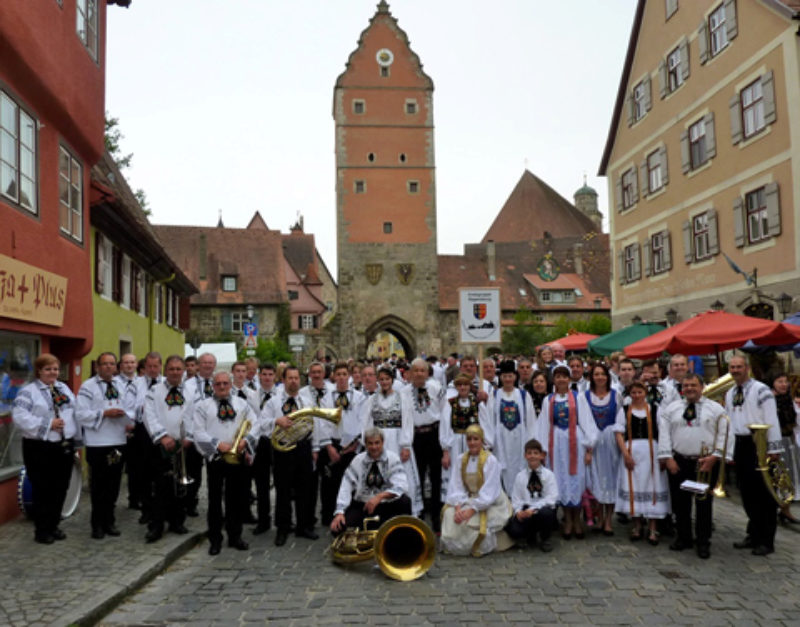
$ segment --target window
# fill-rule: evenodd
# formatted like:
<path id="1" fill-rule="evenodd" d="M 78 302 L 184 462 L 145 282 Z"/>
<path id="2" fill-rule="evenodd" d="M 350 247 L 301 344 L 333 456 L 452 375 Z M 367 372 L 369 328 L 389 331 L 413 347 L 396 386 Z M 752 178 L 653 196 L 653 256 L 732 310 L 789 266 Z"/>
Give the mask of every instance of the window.
<path id="1" fill-rule="evenodd" d="M 391 234 L 393 230 L 392 222 L 384 222 L 383 225 L 383 230 L 384 234 Z"/>
<path id="2" fill-rule="evenodd" d="M 121 305 L 127 308 L 131 308 L 131 260 L 124 254 L 121 261 L 121 286 L 120 284 L 121 292 L 120 296 L 121 298 Z"/>
<path id="3" fill-rule="evenodd" d="M 722 4 L 708 16 L 708 25 L 710 49 L 711 58 L 715 56 L 725 48 L 729 44 L 726 23 L 725 4 Z"/>
<path id="4" fill-rule="evenodd" d="M 666 264 L 665 239 L 665 233 L 663 232 L 652 235 L 650 244 L 652 265 L 651 264 L 652 274 L 659 274 L 667 270 Z"/>
<path id="5" fill-rule="evenodd" d="M 661 154 L 659 150 L 656 150 L 649 154 L 647 158 L 647 172 L 648 190 L 651 194 L 663 187 L 663 183 L 661 167 Z"/>
<path id="6" fill-rule="evenodd" d="M 167 326 L 173 326 L 173 317 L 174 313 L 173 310 L 174 300 L 172 290 L 166 287 L 165 310 L 165 322 Z"/>
<path id="7" fill-rule="evenodd" d="M 405 110 L 406 114 L 417 114 L 417 101 L 413 99 L 408 99 L 405 103 Z"/>
<path id="8" fill-rule="evenodd" d="M 290 301 L 293 300 L 298 300 L 299 298 L 299 292 L 296 290 L 288 290 L 288 298 Z"/>
<path id="9" fill-rule="evenodd" d="M 95 270 L 96 274 L 95 279 L 95 288 L 97 292 L 108 299 L 112 299 L 113 289 L 113 246 L 110 240 L 97 231 L 95 234 L 95 251 L 96 257 Z"/>
<path id="10" fill-rule="evenodd" d="M 81 242 L 82 236 L 82 168 L 78 161 L 62 146 L 59 150 L 59 215 L 61 231 L 75 239 Z"/>
<path id="11" fill-rule="evenodd" d="M 92 59 L 97 61 L 98 41 L 97 18 L 97 0 L 77 0 L 76 23 L 76 31 L 80 40 L 87 49 Z"/>
<path id="12" fill-rule="evenodd" d="M 637 269 L 639 265 L 638 250 L 638 245 L 632 244 L 633 245 L 626 246 L 624 250 L 625 260 L 625 278 L 626 282 L 631 282 L 637 280 L 639 277 L 637 273 Z"/>
<path id="13" fill-rule="evenodd" d="M 136 311 L 143 316 L 148 316 L 147 304 L 148 305 L 147 291 L 146 290 L 147 282 L 145 273 L 139 268 L 136 268 L 136 275 L 135 283 L 136 289 Z"/>
<path id="14" fill-rule="evenodd" d="M 364 180 L 356 180 L 354 183 L 354 190 L 356 194 L 360 194 L 365 193 L 366 185 Z"/>
<path id="15" fill-rule="evenodd" d="M 384 78 L 389 77 L 390 75 L 390 68 L 387 66 L 381 66 L 380 69 L 380 76 Z"/>
<path id="16" fill-rule="evenodd" d="M 233 312 L 231 315 L 231 326 L 230 330 L 235 333 L 239 333 L 243 332 L 243 324 L 248 322 L 249 320 L 246 312 Z"/>
<path id="17" fill-rule="evenodd" d="M 412 180 L 407 182 L 407 186 L 408 190 L 409 193 L 414 194 L 418 193 L 419 189 L 419 182 L 414 180 Z"/>
<path id="18" fill-rule="evenodd" d="M 541 300 L 544 302 L 548 302 L 550 301 L 551 293 L 548 291 L 543 291 L 541 294 Z"/>
<path id="19" fill-rule="evenodd" d="M 334 307 L 333 301 L 326 301 L 326 312 L 332 312 Z"/>
<path id="20" fill-rule="evenodd" d="M 399 160 L 401 163 L 405 163 L 407 159 L 406 154 L 404 153 L 400 153 L 399 156 Z"/>
<path id="21" fill-rule="evenodd" d="M 376 157 L 375 154 L 376 153 L 369 152 L 367 156 L 367 160 L 370 162 L 374 162 Z"/>
<path id="22" fill-rule="evenodd" d="M 0 91 L 0 194 L 15 203 L 33 213 L 37 213 L 36 160 L 37 128 L 36 122 L 4 92 Z"/>
<path id="23" fill-rule="evenodd" d="M 765 188 L 762 187 L 745 195 L 745 206 L 747 214 L 747 232 L 748 242 L 752 244 L 768 238 L 769 236 L 769 227 L 766 202 Z"/>
<path id="24" fill-rule="evenodd" d="M 647 111 L 645 98 L 646 94 L 644 81 L 637 84 L 634 88 L 633 93 L 634 121 L 638 121 L 644 117 Z"/>
<path id="25" fill-rule="evenodd" d="M 230 276 L 222 276 L 222 291 L 227 292 L 233 292 L 237 291 L 237 277 L 229 275 Z"/>
<path id="26" fill-rule="evenodd" d="M 354 114 L 360 115 L 365 113 L 365 100 L 355 99 L 352 102 L 352 108 Z"/>
<path id="27" fill-rule="evenodd" d="M 298 327 L 303 330 L 308 330 L 317 328 L 317 317 L 312 314 L 303 314 L 299 316 Z"/>
<path id="28" fill-rule="evenodd" d="M 670 93 L 675 91 L 683 82 L 683 76 L 681 70 L 681 51 L 680 47 L 677 47 L 668 55 L 667 60 L 668 86 L 668 90 Z"/>
<path id="29" fill-rule="evenodd" d="M 681 148 L 682 172 L 687 173 L 700 167 L 716 156 L 716 149 L 714 119 L 714 113 L 708 113 L 704 117 L 690 125 L 688 129 L 681 134 Z"/>
<path id="30" fill-rule="evenodd" d="M 691 164 L 691 168 L 695 169 L 706 162 L 708 158 L 706 149 L 705 132 L 705 121 L 701 120 L 689 127 L 690 156 Z"/>
<path id="31" fill-rule="evenodd" d="M 748 138 L 762 130 L 765 126 L 764 101 L 761 79 L 760 78 L 740 91 L 743 129 L 744 138 Z"/>
<path id="32" fill-rule="evenodd" d="M 154 294 L 154 309 L 153 316 L 155 323 L 159 323 L 163 322 L 163 285 L 154 282 L 153 290 Z"/>
<path id="33" fill-rule="evenodd" d="M 624 209 L 627 209 L 633 206 L 638 199 L 636 196 L 637 192 L 636 187 L 636 173 L 634 169 L 628 169 L 622 176 L 622 204 Z"/>
<path id="34" fill-rule="evenodd" d="M 707 214 L 703 213 L 695 217 L 692 222 L 694 250 L 694 260 L 700 260 L 706 259 L 711 256 L 709 242 L 709 227 Z"/>

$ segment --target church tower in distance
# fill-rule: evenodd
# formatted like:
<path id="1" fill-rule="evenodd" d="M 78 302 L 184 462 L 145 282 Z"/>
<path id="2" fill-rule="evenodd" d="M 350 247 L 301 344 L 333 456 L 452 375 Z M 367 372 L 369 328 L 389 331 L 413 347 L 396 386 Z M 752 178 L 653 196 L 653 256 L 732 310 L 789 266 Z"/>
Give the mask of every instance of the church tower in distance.
<path id="1" fill-rule="evenodd" d="M 335 85 L 333 107 L 335 126 L 339 324 L 339 347 L 343 356 L 363 356 L 377 333 L 388 330 L 400 340 L 408 356 L 424 351 L 432 355 L 440 352 L 436 231 L 436 203 L 432 80 L 424 73 L 418 56 L 411 50 L 407 36 L 390 12 L 388 4 L 382 0 Z"/>

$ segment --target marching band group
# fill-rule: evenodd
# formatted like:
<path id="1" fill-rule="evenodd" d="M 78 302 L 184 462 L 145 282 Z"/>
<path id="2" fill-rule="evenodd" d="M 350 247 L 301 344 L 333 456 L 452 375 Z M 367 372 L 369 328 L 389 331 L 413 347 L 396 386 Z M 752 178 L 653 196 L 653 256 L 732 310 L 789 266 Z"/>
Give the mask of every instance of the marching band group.
<path id="1" fill-rule="evenodd" d="M 776 377 L 775 390 L 749 377 L 747 359 L 735 354 L 728 363 L 733 382 L 721 404 L 704 396 L 701 376 L 688 372 L 687 357 L 672 355 L 665 378 L 655 360 L 637 366 L 626 358 L 588 363 L 546 347 L 533 359 L 482 360 L 452 356 L 448 368 L 434 358 L 414 360 L 400 369 L 388 363 L 311 363 L 304 387 L 297 366 L 236 362 L 230 372 L 216 371 L 216 359 L 209 353 L 194 359 L 148 353 L 138 375 L 135 355 L 100 354 L 95 375 L 83 383 L 76 397 L 58 378 L 59 360 L 45 353 L 35 361 L 35 380 L 21 390 L 14 401 L 13 420 L 23 434 L 23 458 L 32 487 L 35 540 L 46 545 L 67 537 L 59 525 L 76 449 L 83 447 L 90 478 L 92 539 L 119 535 L 115 515 L 123 471 L 127 466 L 129 506 L 143 511 L 139 522 L 147 524 L 146 542 L 156 542 L 167 532 L 186 534 L 186 516 L 197 516 L 198 490 L 206 476 L 209 554 L 220 553 L 225 531 L 229 547 L 246 551 L 243 525 L 255 522 L 254 535 L 275 528 L 275 545 L 285 545 L 289 534 L 315 540 L 317 519 L 334 533 L 361 525 L 365 516 L 378 516 L 382 522 L 402 513 L 428 518 L 446 553 L 478 556 L 525 542 L 550 552 L 559 507 L 562 511 L 561 537 L 583 539 L 587 528 L 612 536 L 614 514 L 631 519 L 630 539 L 658 544 L 660 531 L 674 523 L 673 551 L 694 547 L 701 558 L 710 557 L 713 492 L 695 495 L 683 488 L 701 474 L 712 487 L 725 464 L 733 462 L 748 523 L 745 538 L 733 545 L 763 556 L 773 552 L 779 507 L 762 478 L 751 424 L 765 425 L 768 456 L 783 456 L 797 479 L 798 465 L 794 435 L 799 408 L 788 392 L 786 375 Z M 272 432 L 292 428 L 294 414 L 308 407 L 341 411 L 336 421 L 314 415 L 312 427 L 288 447 L 275 445 Z M 271 480 L 275 489 L 274 519 L 270 492 Z M 787 507 L 780 516 L 793 520 Z M 255 497 L 257 517 L 250 510 Z"/>

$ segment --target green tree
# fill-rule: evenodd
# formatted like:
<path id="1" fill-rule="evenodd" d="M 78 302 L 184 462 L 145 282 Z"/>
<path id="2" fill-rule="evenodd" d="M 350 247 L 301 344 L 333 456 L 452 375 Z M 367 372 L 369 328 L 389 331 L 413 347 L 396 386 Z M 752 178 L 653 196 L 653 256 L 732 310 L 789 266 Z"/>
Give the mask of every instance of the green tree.
<path id="1" fill-rule="evenodd" d="M 280 361 L 293 361 L 293 355 L 285 342 L 276 337 L 270 340 L 258 338 L 258 345 L 255 351 L 254 357 L 258 358 L 259 363 L 268 363 L 276 364 Z M 239 359 L 244 359 L 249 356 L 246 348 L 240 348 L 238 352 Z"/>
<path id="2" fill-rule="evenodd" d="M 594 314 L 588 318 L 569 318 L 563 315 L 556 321 L 554 325 L 548 329 L 546 341 L 552 341 L 563 337 L 572 332 L 588 333 L 596 335 L 604 335 L 611 332 L 611 322 L 608 317 L 600 314 Z"/>
<path id="3" fill-rule="evenodd" d="M 530 355 L 534 353 L 537 346 L 546 341 L 547 333 L 531 311 L 522 307 L 514 316 L 515 325 L 504 329 L 502 333 L 502 349 L 504 354 L 511 355 L 521 354 Z"/>
<path id="4" fill-rule="evenodd" d="M 121 143 L 124 137 L 121 131 L 118 118 L 109 116 L 108 112 L 106 112 L 105 123 L 105 148 L 115 162 L 118 168 L 122 171 L 130 167 L 133 159 L 133 153 L 124 154 L 122 150 Z M 138 188 L 133 192 L 145 215 L 150 216 L 151 212 L 148 200 L 145 192 L 142 188 Z"/>

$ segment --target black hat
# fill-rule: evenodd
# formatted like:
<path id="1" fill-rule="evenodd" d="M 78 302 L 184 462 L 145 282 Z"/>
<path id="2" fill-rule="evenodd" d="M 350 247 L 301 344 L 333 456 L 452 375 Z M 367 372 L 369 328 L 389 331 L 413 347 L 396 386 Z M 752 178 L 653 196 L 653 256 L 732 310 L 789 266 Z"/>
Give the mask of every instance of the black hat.
<path id="1" fill-rule="evenodd" d="M 499 373 L 500 375 L 509 373 L 516 374 L 516 370 L 515 365 L 513 360 L 506 360 L 501 362 L 499 366 Z"/>

